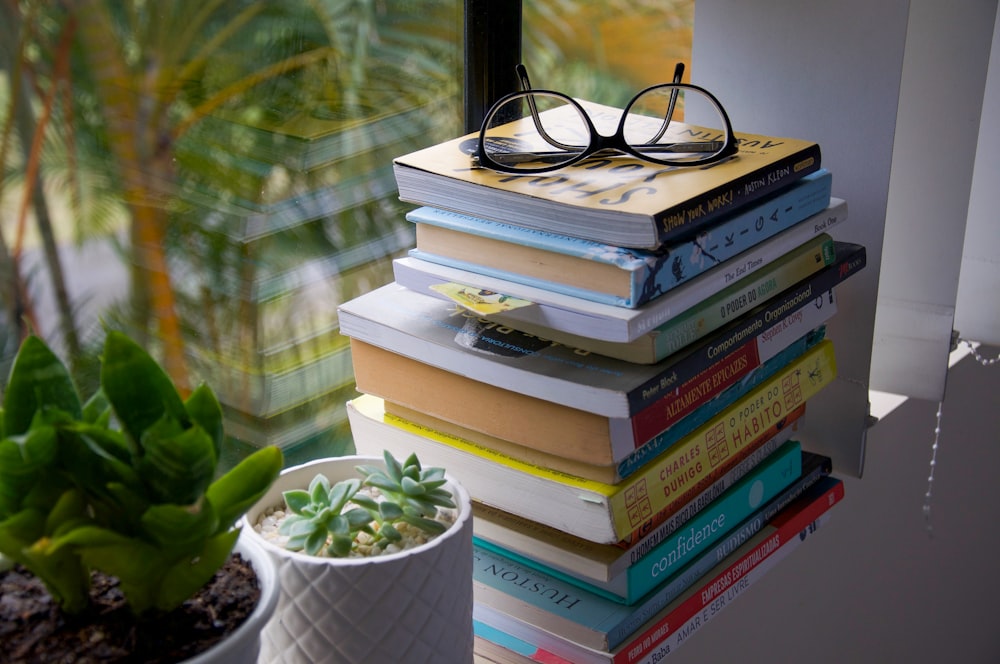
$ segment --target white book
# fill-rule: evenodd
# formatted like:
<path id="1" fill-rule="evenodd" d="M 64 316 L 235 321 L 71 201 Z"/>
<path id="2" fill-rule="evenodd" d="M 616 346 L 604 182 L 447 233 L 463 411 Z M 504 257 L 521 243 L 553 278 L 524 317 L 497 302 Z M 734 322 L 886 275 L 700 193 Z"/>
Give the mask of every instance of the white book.
<path id="1" fill-rule="evenodd" d="M 767 282 L 760 275 L 773 268 L 775 262 L 847 218 L 847 203 L 834 197 L 826 210 L 728 260 L 638 308 L 619 307 L 511 281 L 492 276 L 409 257 L 394 260 L 394 278 L 401 285 L 444 299 L 449 297 L 433 288 L 442 284 L 457 284 L 517 298 L 531 303 L 491 317 L 506 324 L 530 331 L 541 329 L 560 330 L 600 340 L 621 343 L 632 342 L 698 306 L 718 305 L 712 298 L 724 298 L 726 293 L 735 294 Z M 737 315 L 733 310 L 727 316 Z"/>

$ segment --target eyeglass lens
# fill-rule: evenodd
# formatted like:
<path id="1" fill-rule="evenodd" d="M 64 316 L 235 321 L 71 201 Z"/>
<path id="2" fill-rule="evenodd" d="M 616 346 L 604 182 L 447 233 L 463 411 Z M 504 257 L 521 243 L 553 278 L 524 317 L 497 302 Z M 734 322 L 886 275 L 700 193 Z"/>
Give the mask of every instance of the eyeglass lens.
<path id="1" fill-rule="evenodd" d="M 571 161 L 590 145 L 591 135 L 586 121 L 578 109 L 563 97 L 542 92 L 533 92 L 513 97 L 497 108 L 487 119 L 485 127 L 485 149 L 488 155 L 499 164 L 525 170 L 550 167 Z M 514 125 L 507 124 L 515 120 L 520 120 Z"/>
<path id="2" fill-rule="evenodd" d="M 711 158 L 721 151 L 725 143 L 725 123 L 718 108 L 708 96 L 697 90 L 666 85 L 649 88 L 637 97 L 627 110 L 623 130 L 625 142 L 639 153 L 651 159 L 679 163 L 695 163 Z M 698 125 L 685 124 L 688 118 L 700 118 Z"/>

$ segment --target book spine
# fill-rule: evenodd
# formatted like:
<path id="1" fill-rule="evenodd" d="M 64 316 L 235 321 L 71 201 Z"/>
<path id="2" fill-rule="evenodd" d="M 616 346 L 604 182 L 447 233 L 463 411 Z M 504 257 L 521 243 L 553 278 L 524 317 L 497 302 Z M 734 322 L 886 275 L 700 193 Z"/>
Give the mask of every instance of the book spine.
<path id="1" fill-rule="evenodd" d="M 730 215 L 702 229 L 694 238 L 663 247 L 669 260 L 669 271 L 664 260 L 651 272 L 635 294 L 636 307 L 669 292 L 673 288 L 710 269 L 715 268 L 745 251 L 812 216 L 822 213 L 830 203 L 833 175 L 822 169 L 764 199 L 736 210 Z"/>
<path id="2" fill-rule="evenodd" d="M 668 398 L 636 414 L 631 421 L 636 448 L 660 434 L 667 436 L 662 443 L 680 439 L 711 418 L 714 414 L 742 396 L 825 338 L 825 327 L 804 334 L 763 363 L 757 361 L 756 345 L 748 344 L 737 351 L 726 356 L 720 363 L 681 386 Z"/>
<path id="3" fill-rule="evenodd" d="M 793 410 L 817 393 L 836 376 L 836 367 L 832 344 L 825 339 L 751 392 L 740 399 L 681 441 L 675 442 L 666 434 L 655 437 L 619 465 L 621 476 L 634 475 L 627 484 L 633 491 L 621 492 L 611 498 L 616 517 L 621 523 L 619 539 L 625 538 L 649 517 L 669 506 L 676 495 L 700 481 L 728 457 L 744 447 L 764 439 L 761 434 L 778 424 Z"/>
<path id="4" fill-rule="evenodd" d="M 643 550 L 639 548 L 629 552 L 630 564 L 624 572 L 617 576 L 624 582 L 599 584 L 581 578 L 490 542 L 478 541 L 479 544 L 517 562 L 616 601 L 631 605 L 676 573 L 683 565 L 695 560 L 737 526 L 761 505 L 769 501 L 801 476 L 801 445 L 795 441 L 791 441 L 718 499 L 696 514 L 679 530 L 650 548 Z"/>
<path id="5" fill-rule="evenodd" d="M 789 359 L 822 340 L 825 334 L 825 324 L 836 312 L 836 301 L 833 290 L 815 300 L 816 305 L 791 312 L 777 322 L 742 344 L 720 354 L 719 358 L 708 368 L 672 389 L 668 386 L 677 383 L 681 374 L 676 370 L 665 377 L 661 386 L 647 388 L 660 396 L 654 402 L 638 411 L 629 419 L 631 439 L 637 447 L 664 431 L 677 425 L 708 401 L 731 391 L 734 398 L 738 395 L 731 386 L 748 382 L 747 376 L 760 377 L 777 357 L 784 356 Z M 612 437 L 619 437 L 617 420 L 612 420 Z M 799 353 L 789 348 L 804 343 Z"/>
<path id="6" fill-rule="evenodd" d="M 833 240 L 829 235 L 822 234 L 793 252 L 741 279 L 732 286 L 709 297 L 656 328 L 655 346 L 658 354 L 665 356 L 676 352 L 710 332 L 720 328 L 753 308 L 758 304 L 791 287 L 833 262 L 835 258 Z"/>
<path id="7" fill-rule="evenodd" d="M 734 319 L 750 310 L 754 305 L 754 301 L 766 299 L 774 293 L 780 293 L 793 287 L 803 279 L 807 279 L 812 275 L 799 273 L 800 278 L 780 281 L 762 281 L 751 285 L 724 301 L 717 298 L 713 302 L 706 301 L 696 309 L 687 312 L 656 328 L 657 333 L 654 339 L 655 356 L 666 357 L 680 350 L 711 332 L 720 328 L 728 321 Z"/>
<path id="8" fill-rule="evenodd" d="M 661 537 L 668 534 L 683 524 L 683 513 L 687 511 L 697 511 L 719 496 L 727 488 L 734 484 L 789 438 L 794 431 L 794 425 L 805 414 L 806 404 L 802 404 L 787 415 L 780 425 L 774 428 L 775 434 L 760 444 L 746 446 L 714 469 L 701 481 L 692 484 L 685 490 L 675 496 L 674 504 L 654 515 L 638 528 L 617 543 L 618 548 L 629 549 L 649 537 Z"/>
<path id="9" fill-rule="evenodd" d="M 681 316 L 704 310 L 706 300 L 711 300 L 716 307 L 724 306 L 726 297 L 736 298 L 753 285 L 754 294 L 744 297 L 763 299 L 756 293 L 763 286 L 767 295 L 776 293 L 778 287 L 763 278 L 769 274 L 788 274 L 786 264 L 806 250 L 804 246 L 820 237 L 829 238 L 828 234 L 814 235 L 812 221 L 805 221 L 802 228 L 794 227 L 761 243 L 715 270 L 711 270 L 637 309 L 630 309 L 599 303 L 534 286 L 410 257 L 393 260 L 394 278 L 400 285 L 443 299 L 450 300 L 500 323 L 555 341 L 588 350 L 596 350 L 594 342 L 608 345 L 632 343 Z M 799 279 L 821 268 L 823 263 L 809 265 L 810 271 L 799 273 Z M 496 295 L 484 301 L 476 294 L 483 289 Z M 839 201 L 838 209 L 846 209 L 846 203 Z M 736 314 L 728 310 L 727 320 Z"/>
<path id="10" fill-rule="evenodd" d="M 703 584 L 672 611 L 641 632 L 637 633 L 621 647 L 614 657 L 613 664 L 634 664 L 659 661 L 655 654 L 667 654 L 661 646 L 666 645 L 675 649 L 684 640 L 773 567 L 817 529 L 817 523 L 830 508 L 841 501 L 844 494 L 843 483 L 835 479 L 824 494 L 807 509 L 780 523 L 776 532 L 753 548 L 724 570 Z"/>
<path id="11" fill-rule="evenodd" d="M 815 305 L 819 298 L 850 277 L 863 269 L 866 264 L 866 250 L 863 246 L 834 242 L 836 260 L 830 265 L 770 299 L 764 304 L 745 314 L 702 343 L 692 346 L 690 351 L 685 352 L 683 359 L 674 364 L 662 375 L 651 379 L 630 392 L 629 401 L 631 412 L 635 413 L 651 405 L 662 397 L 664 390 L 687 380 L 713 365 L 720 357 L 749 343 L 773 326 L 786 320 L 793 314 L 810 305 Z"/>
<path id="12" fill-rule="evenodd" d="M 834 379 L 836 369 L 832 344 L 824 340 L 753 391 L 741 398 L 684 439 L 669 446 L 658 437 L 642 448 L 651 450 L 640 471 L 621 484 L 609 485 L 569 476 L 530 464 L 472 442 L 412 424 L 383 413 L 378 416 L 379 421 L 483 460 L 497 463 L 517 472 L 522 472 L 567 486 L 572 486 L 579 499 L 594 508 L 601 504 L 601 522 L 588 521 L 588 534 L 585 539 L 608 543 L 630 538 L 639 530 L 647 528 L 649 520 L 673 506 L 687 502 L 686 493 L 743 450 L 757 447 L 786 426 L 788 415 Z M 496 506 L 519 514 L 517 509 L 509 508 L 508 501 Z M 566 528 L 565 520 L 548 525 Z"/>
<path id="13" fill-rule="evenodd" d="M 648 551 L 638 548 L 629 552 L 632 564 L 627 571 L 627 590 L 624 598 L 627 603 L 632 604 L 701 553 L 726 535 L 758 507 L 775 497 L 801 475 L 801 449 L 798 443 L 790 441 L 783 448 L 724 494 L 697 513 L 679 529 Z"/>
<path id="14" fill-rule="evenodd" d="M 821 153 L 819 145 L 813 145 L 804 150 L 788 156 L 754 172 L 733 180 L 691 199 L 685 203 L 655 217 L 658 242 L 662 245 L 692 236 L 724 215 L 762 197 L 782 189 L 809 174 L 821 169 Z"/>
<path id="15" fill-rule="evenodd" d="M 575 664 L 569 660 L 544 651 L 529 643 L 495 628 L 480 620 L 473 619 L 473 629 L 477 642 L 476 654 L 481 655 L 478 641 L 482 639 L 511 653 L 505 652 L 498 661 L 491 658 L 489 653 L 481 653 L 486 662 L 495 662 L 499 664 L 503 662 L 537 662 L 541 664 Z"/>
<path id="16" fill-rule="evenodd" d="M 474 535 L 477 541 L 491 542 L 508 550 L 515 551 L 549 566 L 563 569 L 584 579 L 606 581 L 626 569 L 629 563 L 628 550 L 635 546 L 651 546 L 676 530 L 695 513 L 720 496 L 727 489 L 744 477 L 793 436 L 796 426 L 786 426 L 779 433 L 748 453 L 730 468 L 721 469 L 710 478 L 703 490 L 682 506 L 659 517 L 659 525 L 632 541 L 615 544 L 596 544 L 515 514 L 478 502 L 474 506 L 475 522 Z"/>

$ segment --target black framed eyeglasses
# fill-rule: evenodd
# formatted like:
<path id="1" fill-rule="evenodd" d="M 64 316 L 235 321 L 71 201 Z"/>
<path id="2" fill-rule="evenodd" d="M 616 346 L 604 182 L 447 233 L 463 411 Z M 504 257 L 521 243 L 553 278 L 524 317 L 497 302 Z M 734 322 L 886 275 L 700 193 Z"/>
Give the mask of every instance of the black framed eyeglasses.
<path id="1" fill-rule="evenodd" d="M 673 82 L 651 86 L 637 93 L 623 109 L 614 134 L 604 135 L 598 131 L 592 118 L 579 102 L 562 93 L 550 90 L 532 89 L 524 65 L 515 68 L 523 90 L 505 96 L 496 102 L 485 115 L 472 165 L 508 173 L 542 173 L 561 169 L 588 158 L 624 154 L 652 163 L 670 166 L 691 167 L 712 164 L 736 155 L 739 149 L 727 113 L 716 97 L 702 87 L 680 82 L 684 69 L 683 62 L 675 67 Z M 693 116 L 700 118 L 699 126 L 689 125 L 679 118 Z"/>

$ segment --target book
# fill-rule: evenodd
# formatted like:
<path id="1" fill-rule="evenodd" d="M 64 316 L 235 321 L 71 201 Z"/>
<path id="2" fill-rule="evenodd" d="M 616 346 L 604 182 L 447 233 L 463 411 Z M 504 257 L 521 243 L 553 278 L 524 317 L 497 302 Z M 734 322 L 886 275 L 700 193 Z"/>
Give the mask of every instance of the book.
<path id="1" fill-rule="evenodd" d="M 540 523 L 474 500 L 475 534 L 478 539 L 493 542 L 547 564 L 564 566 L 568 571 L 586 579 L 606 580 L 610 577 L 624 551 L 631 551 L 633 547 L 675 529 L 678 520 L 702 508 L 751 471 L 784 443 L 797 435 L 804 421 L 805 403 L 788 415 L 782 428 L 758 446 L 749 446 L 728 458 L 700 482 L 689 486 L 676 495 L 673 505 L 650 518 L 627 538 L 611 545 L 595 544 Z"/>
<path id="2" fill-rule="evenodd" d="M 729 216 L 705 228 L 695 238 L 665 245 L 655 251 L 636 250 L 497 222 L 425 206 L 409 212 L 405 217 L 415 224 L 416 246 L 410 253 L 414 257 L 611 305 L 635 308 L 775 235 L 829 208 L 832 174 L 823 168 L 770 196 L 737 210 Z M 802 232 L 816 232 L 817 223 L 802 224 Z"/>
<path id="3" fill-rule="evenodd" d="M 534 663 L 551 664 L 574 664 L 568 660 L 540 650 L 525 641 L 512 637 L 481 622 L 474 621 L 474 646 L 475 664 L 530 664 Z"/>
<path id="4" fill-rule="evenodd" d="M 664 423 L 660 427 L 633 426 L 632 431 L 638 441 L 649 442 L 656 438 L 655 444 L 664 449 L 686 435 L 768 379 L 825 337 L 825 328 L 821 327 L 806 334 L 732 385 L 720 392 L 715 389 L 725 374 L 712 371 L 698 377 L 700 383 L 693 387 L 682 386 L 676 398 L 668 405 L 662 407 L 663 412 L 651 420 Z M 510 458 L 609 484 L 618 484 L 638 469 L 639 464 L 632 462 L 633 451 L 614 464 L 601 466 L 547 452 L 536 447 L 519 444 L 441 419 L 422 411 L 389 401 L 384 403 L 386 412 L 416 424 L 449 434 L 492 449 Z"/>
<path id="5" fill-rule="evenodd" d="M 509 457 L 537 466 L 545 467 L 567 474 L 608 484 L 617 484 L 624 480 L 626 476 L 619 472 L 619 464 L 599 465 L 546 452 L 533 447 L 522 445 L 449 422 L 420 411 L 392 402 L 385 402 L 385 408 L 387 412 L 421 426 L 443 432 L 495 450 Z M 826 330 L 822 328 L 814 331 L 800 341 L 807 342 L 813 339 L 817 342 L 823 338 Z M 622 466 L 634 472 L 636 464 L 626 464 Z M 741 381 L 738 386 L 745 387 L 750 386 L 750 381 Z M 729 388 L 735 399 L 737 394 L 734 387 Z M 762 375 L 758 372 L 753 375 L 758 378 Z M 656 434 L 651 434 L 647 440 Z"/>
<path id="6" fill-rule="evenodd" d="M 496 542 L 478 540 L 479 545 L 517 562 L 624 604 L 633 605 L 680 569 L 727 535 L 744 520 L 799 479 L 802 473 L 802 450 L 799 441 L 789 440 L 737 483 L 702 509 L 688 515 L 688 519 L 671 533 L 642 547 L 640 542 L 618 559 L 626 564 L 604 579 L 582 578 L 566 570 L 562 564 L 549 565 Z"/>
<path id="7" fill-rule="evenodd" d="M 833 294 L 807 288 L 792 300 L 778 299 L 773 307 L 763 307 L 657 365 L 641 365 L 575 349 L 484 320 L 453 303 L 418 293 L 395 284 L 388 284 L 340 305 L 340 331 L 346 336 L 464 376 L 489 382 L 498 387 L 605 417 L 628 418 L 651 407 L 665 405 L 688 389 L 687 383 L 701 374 L 713 375 L 723 388 L 742 378 L 810 330 L 821 326 L 836 310 Z M 632 447 L 643 442 L 628 432 Z"/>
<path id="8" fill-rule="evenodd" d="M 635 363 L 655 364 L 677 353 L 684 352 L 716 331 L 741 327 L 744 334 L 752 327 L 769 324 L 777 312 L 799 311 L 815 301 L 820 293 L 827 291 L 866 267 L 866 252 L 863 246 L 850 243 L 835 242 L 836 261 L 785 290 L 770 297 L 750 311 L 716 330 L 705 327 L 677 326 L 670 321 L 630 342 L 624 343 L 603 341 L 572 331 L 565 331 L 548 327 L 544 321 L 538 323 L 525 320 L 508 321 L 503 313 L 491 315 L 488 319 L 496 325 L 516 329 L 523 333 L 582 350 Z"/>
<path id="9" fill-rule="evenodd" d="M 521 445 L 597 465 L 617 464 L 620 476 L 624 478 L 667 445 L 676 442 L 673 427 L 658 430 L 650 438 L 634 438 L 635 431 L 629 419 L 610 418 L 595 412 L 567 406 L 531 396 L 513 389 L 507 389 L 440 368 L 351 338 L 356 384 L 359 391 L 368 393 L 446 421 Z M 659 420 L 669 419 L 669 402 L 658 415 Z"/>
<path id="10" fill-rule="evenodd" d="M 716 329 L 754 306 L 830 264 L 835 259 L 833 239 L 827 234 L 814 235 L 802 243 L 785 246 L 790 233 L 795 234 L 796 227 L 763 242 L 712 270 L 706 272 L 640 307 L 632 309 L 597 302 L 408 256 L 392 261 L 395 282 L 411 289 L 441 298 L 451 299 L 492 320 L 554 340 L 557 333 L 570 333 L 579 337 L 617 343 L 631 342 L 655 329 L 660 337 L 670 335 L 680 338 L 692 325 L 713 325 L 708 331 Z"/>
<path id="11" fill-rule="evenodd" d="M 529 537 L 515 537 L 509 540 L 485 538 L 476 533 L 474 540 L 479 546 L 615 601 L 632 605 L 671 578 L 690 562 L 700 558 L 700 553 L 740 530 L 746 540 L 751 521 L 758 529 L 810 486 L 832 472 L 831 458 L 802 450 L 798 442 L 792 439 L 783 443 L 737 483 L 726 491 L 713 497 L 687 503 L 645 536 L 627 547 L 592 543 L 540 525 L 531 529 Z M 704 526 L 718 520 L 725 514 L 725 521 L 718 524 L 720 532 L 709 534 Z M 792 474 L 774 478 L 778 470 Z M 699 540 L 696 533 L 707 535 Z"/>
<path id="12" fill-rule="evenodd" d="M 611 545 L 593 543 L 541 524 L 478 502 L 474 502 L 474 539 L 481 545 L 491 544 L 508 552 L 531 560 L 543 567 L 564 573 L 585 582 L 605 582 L 617 576 L 665 538 L 675 532 L 695 514 L 707 507 L 728 488 L 744 477 L 788 441 L 795 438 L 800 420 L 787 427 L 754 451 L 726 474 L 734 473 L 735 478 L 727 483 L 713 482 L 706 490 L 696 493 L 664 518 L 659 519 L 656 526 L 646 530 L 641 537 Z M 803 450 L 802 473 L 798 483 L 802 490 L 832 471 L 832 460 L 825 456 Z M 773 511 L 773 505 L 779 497 L 761 512 Z M 797 496 L 794 490 L 781 494 Z"/>
<path id="13" fill-rule="evenodd" d="M 787 414 L 785 418 L 754 443 L 734 450 L 731 455 L 717 461 L 711 471 L 693 483 L 682 478 L 671 486 L 672 501 L 668 506 L 652 514 L 626 538 L 619 541 L 616 546 L 627 548 L 644 539 L 648 534 L 657 530 L 660 525 L 675 517 L 683 510 L 689 509 L 692 504 L 702 507 L 719 495 L 730 484 L 739 480 L 740 475 L 733 472 L 749 462 L 749 466 L 740 471 L 743 475 L 768 456 L 768 450 L 772 451 L 789 439 L 804 426 L 803 417 L 807 404 L 803 403 Z M 731 480 L 725 484 L 719 482 L 727 477 Z"/>
<path id="14" fill-rule="evenodd" d="M 688 501 L 688 479 L 677 467 L 677 461 L 667 451 L 663 463 L 671 465 L 672 475 L 658 466 L 618 485 L 607 485 L 517 461 L 488 448 L 479 447 L 469 441 L 424 428 L 387 413 L 383 401 L 370 395 L 362 395 L 346 403 L 346 408 L 356 451 L 368 454 L 391 450 L 394 454 L 416 452 L 427 463 L 453 468 L 457 477 L 476 477 L 469 493 L 473 500 L 589 541 L 603 544 L 634 543 Z M 792 436 L 783 430 L 805 412 L 797 409 L 749 440 L 729 458 L 719 459 L 718 473 L 725 473 L 746 456 L 743 450 L 755 450 L 774 439 L 783 443 Z M 697 462 L 696 467 L 699 472 L 710 464 Z M 650 501 L 646 493 L 653 493 Z"/>
<path id="15" fill-rule="evenodd" d="M 470 156 L 475 150 L 479 138 L 476 132 L 395 158 L 393 168 L 401 201 L 453 210 L 479 217 L 626 247 L 654 249 L 667 242 L 692 236 L 727 213 L 797 181 L 821 167 L 821 150 L 815 141 L 735 132 L 740 147 L 737 157 L 702 168 L 673 168 L 626 157 L 588 159 L 574 166 L 547 174 L 513 175 L 472 167 Z M 596 119 L 620 119 L 622 110 L 583 101 L 588 113 Z M 716 131 L 708 128 L 671 122 L 669 131 L 680 136 Z M 574 111 L 568 106 L 546 112 L 545 122 L 561 123 L 559 114 Z M 518 124 L 532 122 L 524 118 L 507 125 L 511 138 L 518 132 Z"/>
<path id="16" fill-rule="evenodd" d="M 648 519 L 673 505 L 676 497 L 711 474 L 714 469 L 745 448 L 758 446 L 784 428 L 787 416 L 834 379 L 835 367 L 832 343 L 825 340 L 687 436 L 661 450 L 655 440 L 643 448 L 651 451 L 633 475 L 617 485 L 605 485 L 530 465 L 467 441 L 422 427 L 385 413 L 384 402 L 368 393 L 354 399 L 346 406 L 356 446 L 359 451 L 393 447 L 415 451 L 430 464 L 452 468 L 477 480 L 469 492 L 480 501 L 595 542 L 612 543 L 632 536 Z M 442 398 L 434 386 L 418 380 L 423 389 Z M 559 440 L 565 445 L 576 442 L 564 432 Z"/>
<path id="17" fill-rule="evenodd" d="M 600 596 L 474 545 L 474 621 L 478 623 L 534 646 L 538 650 L 568 659 L 576 664 L 634 664 L 659 661 L 711 618 L 804 542 L 830 515 L 830 510 L 844 498 L 843 481 L 827 475 L 810 486 L 746 539 L 742 529 L 662 586 L 666 596 L 674 596 L 658 610 L 643 605 L 627 606 Z M 659 592 L 650 595 L 651 601 Z"/>

